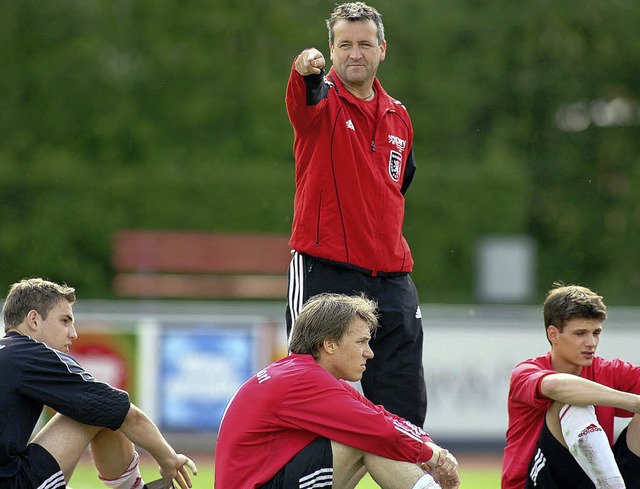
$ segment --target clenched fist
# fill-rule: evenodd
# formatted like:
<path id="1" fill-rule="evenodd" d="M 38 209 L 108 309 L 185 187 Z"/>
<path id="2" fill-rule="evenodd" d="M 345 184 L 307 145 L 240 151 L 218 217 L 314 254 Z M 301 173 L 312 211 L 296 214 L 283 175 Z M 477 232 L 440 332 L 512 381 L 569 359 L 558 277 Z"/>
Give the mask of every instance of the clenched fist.
<path id="1" fill-rule="evenodd" d="M 325 60 L 323 54 L 318 50 L 314 48 L 309 48 L 302 51 L 295 60 L 295 68 L 298 73 L 303 76 L 314 74 L 319 74 L 325 65 Z"/>

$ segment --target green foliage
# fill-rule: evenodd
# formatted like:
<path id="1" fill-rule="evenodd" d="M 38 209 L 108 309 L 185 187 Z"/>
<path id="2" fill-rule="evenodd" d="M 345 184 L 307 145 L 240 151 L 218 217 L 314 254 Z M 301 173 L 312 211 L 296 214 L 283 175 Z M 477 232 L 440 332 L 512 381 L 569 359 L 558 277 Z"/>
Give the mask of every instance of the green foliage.
<path id="1" fill-rule="evenodd" d="M 141 0 L 137 2 L 18 0 L 0 4 L 0 56 L 3 61 L 0 160 L 0 271 L 6 284 L 28 275 L 42 275 L 76 285 L 83 297 L 111 297 L 111 235 L 122 227 L 287 233 L 291 222 L 293 191 L 292 134 L 284 106 L 284 90 L 293 58 L 303 47 L 317 46 L 328 56 L 325 23 L 334 1 L 205 1 Z M 380 7 L 390 48 L 378 74 L 386 88 L 410 109 L 416 132 L 417 178 L 408 195 L 406 233 L 417 261 L 414 275 L 422 300 L 430 302 L 473 302 L 474 242 L 484 234 L 529 234 L 538 243 L 538 296 L 555 280 L 584 283 L 604 294 L 610 304 L 638 305 L 640 294 L 640 189 L 638 113 L 630 126 L 590 126 L 581 132 L 563 132 L 556 124 L 556 111 L 570 104 L 623 98 L 637 105 L 640 74 L 640 5 L 629 0 L 583 2 L 580 7 L 546 0 L 520 3 L 497 0 L 488 5 L 476 0 L 408 0 Z"/>

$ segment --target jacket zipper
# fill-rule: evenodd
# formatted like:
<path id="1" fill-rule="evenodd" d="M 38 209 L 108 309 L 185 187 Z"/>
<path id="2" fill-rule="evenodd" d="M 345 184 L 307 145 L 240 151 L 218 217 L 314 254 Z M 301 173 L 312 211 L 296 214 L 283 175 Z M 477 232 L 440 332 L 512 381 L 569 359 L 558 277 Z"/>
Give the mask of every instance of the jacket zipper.
<path id="1" fill-rule="evenodd" d="M 323 191 L 321 188 L 320 193 L 320 195 L 317 213 L 316 233 L 315 246 L 319 248 L 319 237 L 320 223 L 320 219 L 322 203 L 322 197 Z"/>

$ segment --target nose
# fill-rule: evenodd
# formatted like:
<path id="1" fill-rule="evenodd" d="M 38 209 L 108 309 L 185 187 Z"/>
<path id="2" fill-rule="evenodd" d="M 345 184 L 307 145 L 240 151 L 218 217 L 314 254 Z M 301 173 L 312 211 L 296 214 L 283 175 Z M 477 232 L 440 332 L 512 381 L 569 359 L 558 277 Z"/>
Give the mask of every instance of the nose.
<path id="1" fill-rule="evenodd" d="M 69 337 L 73 340 L 74 340 L 78 337 L 76 329 L 74 324 L 73 323 L 69 329 Z"/>
<path id="2" fill-rule="evenodd" d="M 351 50 L 350 57 L 353 59 L 358 59 L 362 57 L 362 52 L 359 46 L 355 45 Z"/>
<path id="3" fill-rule="evenodd" d="M 373 358 L 374 356 L 374 355 L 373 351 L 369 345 L 367 345 L 366 349 L 365 347 L 364 356 L 367 358 Z"/>

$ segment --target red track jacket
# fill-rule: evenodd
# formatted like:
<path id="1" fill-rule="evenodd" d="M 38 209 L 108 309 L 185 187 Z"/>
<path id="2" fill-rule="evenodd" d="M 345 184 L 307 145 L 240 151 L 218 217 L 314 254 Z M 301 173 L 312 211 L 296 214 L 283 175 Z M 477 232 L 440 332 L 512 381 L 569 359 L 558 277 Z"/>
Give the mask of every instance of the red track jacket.
<path id="1" fill-rule="evenodd" d="M 408 112 L 402 104 L 388 95 L 376 78 L 373 85 L 379 100 L 376 125 L 371 128 L 355 97 L 346 90 L 332 68 L 326 78 L 324 73 L 303 77 L 292 68 L 286 94 L 286 104 L 290 121 L 294 129 L 294 152 L 296 163 L 296 191 L 294 203 L 294 215 L 290 245 L 296 250 L 316 257 L 350 265 L 374 276 L 381 272 L 391 273 L 411 272 L 413 261 L 409 247 L 402 233 L 405 202 L 404 195 L 414 176 L 415 164 L 412 147 L 414 133 Z"/>

